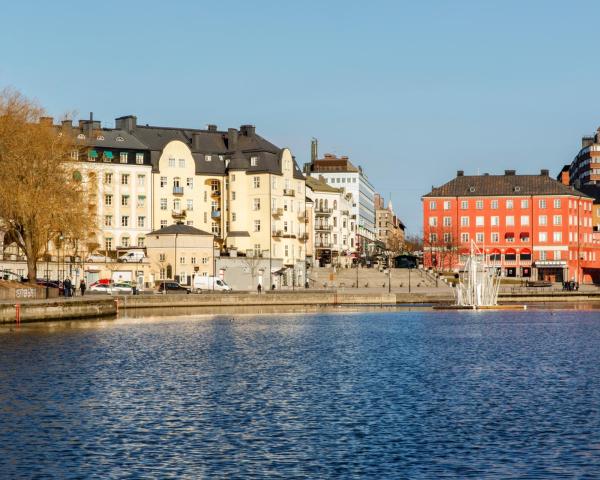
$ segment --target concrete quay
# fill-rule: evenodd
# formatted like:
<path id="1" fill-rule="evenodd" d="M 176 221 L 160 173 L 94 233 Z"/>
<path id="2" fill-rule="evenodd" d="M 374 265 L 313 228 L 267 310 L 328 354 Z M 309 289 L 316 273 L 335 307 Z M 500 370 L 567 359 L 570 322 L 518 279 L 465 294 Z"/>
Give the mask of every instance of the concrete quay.
<path id="1" fill-rule="evenodd" d="M 52 321 L 57 320 L 98 318 L 115 315 L 117 310 L 115 302 L 113 298 L 99 298 L 85 297 L 69 299 L 61 298 L 42 300 L 33 300 L 5 302 L 0 303 L 0 324 L 12 324 L 22 322 Z"/>

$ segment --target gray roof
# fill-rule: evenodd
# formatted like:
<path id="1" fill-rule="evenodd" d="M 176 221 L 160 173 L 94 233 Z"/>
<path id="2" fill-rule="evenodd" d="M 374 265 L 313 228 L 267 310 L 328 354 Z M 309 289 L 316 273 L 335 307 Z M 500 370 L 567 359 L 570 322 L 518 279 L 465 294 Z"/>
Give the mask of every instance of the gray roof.
<path id="1" fill-rule="evenodd" d="M 526 175 L 507 174 L 503 175 L 479 175 L 475 176 L 459 175 L 452 180 L 439 187 L 435 187 L 423 197 L 463 197 L 496 196 L 559 195 L 570 195 L 587 197 L 587 195 L 561 183 L 545 174 L 533 175 Z"/>
<path id="2" fill-rule="evenodd" d="M 246 231 L 231 231 L 226 235 L 229 237 L 250 237 L 250 234 Z"/>
<path id="3" fill-rule="evenodd" d="M 174 224 L 151 232 L 146 235 L 195 235 L 208 236 L 213 237 L 213 234 L 198 229 L 194 227 L 182 224 Z"/>

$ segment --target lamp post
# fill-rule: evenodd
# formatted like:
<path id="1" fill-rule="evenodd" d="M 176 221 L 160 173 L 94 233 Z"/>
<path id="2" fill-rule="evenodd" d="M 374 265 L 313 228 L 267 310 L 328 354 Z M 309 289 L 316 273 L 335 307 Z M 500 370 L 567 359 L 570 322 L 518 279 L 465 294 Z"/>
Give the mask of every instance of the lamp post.
<path id="1" fill-rule="evenodd" d="M 411 293 L 411 267 L 409 263 L 408 270 L 408 292 Z"/>
<path id="2" fill-rule="evenodd" d="M 391 293 L 391 252 L 388 252 L 388 293 Z"/>

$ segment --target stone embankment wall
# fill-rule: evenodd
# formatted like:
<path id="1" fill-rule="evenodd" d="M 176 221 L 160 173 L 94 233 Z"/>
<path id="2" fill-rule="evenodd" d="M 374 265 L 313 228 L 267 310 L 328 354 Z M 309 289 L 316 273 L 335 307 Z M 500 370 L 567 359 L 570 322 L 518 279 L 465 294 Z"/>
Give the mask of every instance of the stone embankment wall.
<path id="1" fill-rule="evenodd" d="M 36 300 L 24 302 L 4 303 L 0 304 L 0 324 L 7 323 L 16 323 L 17 317 L 19 317 L 21 322 L 48 321 L 81 318 L 94 318 L 106 316 L 111 316 L 116 314 L 116 305 L 113 298 L 103 298 L 99 299 L 74 300 L 70 301 L 62 299 L 50 300 Z"/>

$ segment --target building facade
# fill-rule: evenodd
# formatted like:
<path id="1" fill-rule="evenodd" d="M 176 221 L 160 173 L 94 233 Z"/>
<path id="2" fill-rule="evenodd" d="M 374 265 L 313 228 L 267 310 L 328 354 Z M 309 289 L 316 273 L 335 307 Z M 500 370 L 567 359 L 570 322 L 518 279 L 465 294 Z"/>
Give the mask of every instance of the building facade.
<path id="1" fill-rule="evenodd" d="M 594 184 L 600 184 L 600 127 L 593 136 L 583 136 L 581 148 L 569 166 L 568 171 L 568 179 L 570 184 L 575 186 L 576 188 L 583 185 Z"/>
<path id="2" fill-rule="evenodd" d="M 462 269 L 472 244 L 485 255 L 487 261 L 496 266 L 503 276 L 541 280 L 590 282 L 597 279 L 600 266 L 600 245 L 594 237 L 592 225 L 592 198 L 549 177 L 549 172 L 543 169 L 539 175 L 517 175 L 515 171 L 507 170 L 504 175 L 487 175 L 467 176 L 460 170 L 454 179 L 423 196 L 424 266 L 431 268 L 456 271 Z"/>
<path id="3" fill-rule="evenodd" d="M 374 200 L 375 190 L 361 167 L 354 166 L 347 156 L 338 157 L 331 154 L 325 154 L 323 158 L 313 158 L 311 163 L 305 164 L 304 170 L 307 175 L 317 178 L 322 177 L 331 186 L 337 188 L 344 188 L 346 192 L 352 195 L 352 203 L 350 207 L 350 220 L 354 227 L 355 234 L 350 243 L 350 248 L 355 249 L 359 255 L 369 257 L 375 253 L 375 246 L 374 242 L 376 238 L 375 227 L 375 211 Z"/>
<path id="4" fill-rule="evenodd" d="M 405 227 L 402 221 L 395 215 L 391 200 L 389 200 L 386 207 L 383 197 L 379 194 L 375 194 L 374 200 L 376 216 L 376 239 L 383 244 L 385 249 L 394 253 L 398 253 L 402 251 L 404 245 Z"/>

